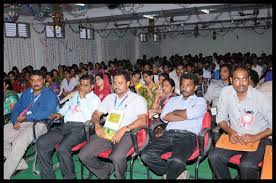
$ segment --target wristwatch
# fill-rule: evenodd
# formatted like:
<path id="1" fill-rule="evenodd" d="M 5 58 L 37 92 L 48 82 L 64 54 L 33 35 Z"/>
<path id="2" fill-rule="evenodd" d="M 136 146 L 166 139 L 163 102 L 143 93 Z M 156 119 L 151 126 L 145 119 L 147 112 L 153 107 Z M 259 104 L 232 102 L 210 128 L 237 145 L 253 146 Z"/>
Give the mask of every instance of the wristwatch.
<path id="1" fill-rule="evenodd" d="M 131 130 L 127 125 L 126 128 L 126 132 L 130 132 Z"/>

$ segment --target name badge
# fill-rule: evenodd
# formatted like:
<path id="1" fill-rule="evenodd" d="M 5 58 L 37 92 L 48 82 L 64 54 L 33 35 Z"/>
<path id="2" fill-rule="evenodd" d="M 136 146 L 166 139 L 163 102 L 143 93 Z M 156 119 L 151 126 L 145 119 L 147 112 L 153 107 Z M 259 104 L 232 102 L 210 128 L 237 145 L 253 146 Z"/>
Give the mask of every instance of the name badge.
<path id="1" fill-rule="evenodd" d="M 243 125 L 245 129 L 249 129 L 249 127 L 253 122 L 253 115 L 251 113 L 247 113 L 245 112 L 242 117 L 241 120 Z"/>
<path id="2" fill-rule="evenodd" d="M 211 114 L 214 115 L 212 116 L 217 115 L 217 107 L 212 107 L 211 110 Z"/>
<path id="3" fill-rule="evenodd" d="M 29 111 L 25 114 L 29 115 L 32 114 L 32 113 L 33 112 Z"/>

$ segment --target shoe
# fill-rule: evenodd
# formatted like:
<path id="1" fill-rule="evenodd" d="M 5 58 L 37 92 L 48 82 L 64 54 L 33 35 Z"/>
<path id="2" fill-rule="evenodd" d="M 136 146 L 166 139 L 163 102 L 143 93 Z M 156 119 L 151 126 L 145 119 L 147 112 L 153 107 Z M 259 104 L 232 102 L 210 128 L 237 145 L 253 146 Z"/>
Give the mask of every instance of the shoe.
<path id="1" fill-rule="evenodd" d="M 178 179 L 189 179 L 189 175 L 190 176 L 188 171 L 186 170 L 182 172 L 177 178 Z"/>

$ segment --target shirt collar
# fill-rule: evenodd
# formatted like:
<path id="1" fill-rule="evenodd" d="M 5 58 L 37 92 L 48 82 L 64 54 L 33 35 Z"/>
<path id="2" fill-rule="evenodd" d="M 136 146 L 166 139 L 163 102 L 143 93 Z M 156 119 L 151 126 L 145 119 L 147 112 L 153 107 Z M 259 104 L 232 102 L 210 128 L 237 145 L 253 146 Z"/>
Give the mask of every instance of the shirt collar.
<path id="1" fill-rule="evenodd" d="M 130 89 L 128 89 L 128 91 L 125 95 L 120 98 L 119 98 L 117 94 L 116 95 L 117 100 L 119 101 L 123 99 L 128 95 L 130 94 Z"/>
<path id="2" fill-rule="evenodd" d="M 181 95 L 183 100 L 187 102 L 189 102 L 197 97 L 195 94 L 194 92 L 194 94 L 190 96 L 185 100 L 183 95 Z"/>
<path id="3" fill-rule="evenodd" d="M 45 90 L 45 86 L 44 85 L 40 92 L 41 93 Z M 34 92 L 32 88 L 30 89 L 30 93 L 33 93 Z"/>

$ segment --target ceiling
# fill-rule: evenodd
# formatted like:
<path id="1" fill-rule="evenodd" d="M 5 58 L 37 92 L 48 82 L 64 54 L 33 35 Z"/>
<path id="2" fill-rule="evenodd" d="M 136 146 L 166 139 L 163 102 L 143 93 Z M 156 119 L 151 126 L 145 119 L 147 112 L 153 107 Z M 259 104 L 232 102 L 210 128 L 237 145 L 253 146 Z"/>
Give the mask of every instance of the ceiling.
<path id="1" fill-rule="evenodd" d="M 192 23 L 216 21 L 228 21 L 232 19 L 237 19 L 254 20 L 267 18 L 272 19 L 272 4 L 131 4 L 85 4 L 85 6 L 81 6 L 74 4 L 61 4 L 64 16 L 65 22 L 72 24 L 77 23 L 82 23 L 84 22 L 96 24 L 102 24 L 113 21 L 118 25 L 125 22 L 135 20 L 141 21 L 144 26 L 148 23 L 148 19 L 142 15 L 149 15 L 153 14 L 155 19 L 163 20 L 171 24 L 178 23 L 186 23 L 184 24 Z M 21 4 L 19 12 L 19 15 L 30 16 L 35 12 L 38 12 L 46 8 L 52 8 L 53 4 Z M 9 8 L 9 4 L 4 4 L 4 13 L 7 13 Z M 51 20 L 51 13 L 44 22 Z M 203 9 L 208 9 L 209 13 L 201 11 Z M 159 21 L 160 26 L 163 21 Z M 212 16 L 216 18 L 207 18 Z M 267 10 L 271 10 L 269 14 Z M 131 26 L 138 26 L 134 24 Z M 79 13 L 77 12 L 82 12 L 83 14 Z M 189 21 L 185 21 L 188 19 L 189 17 Z"/>

